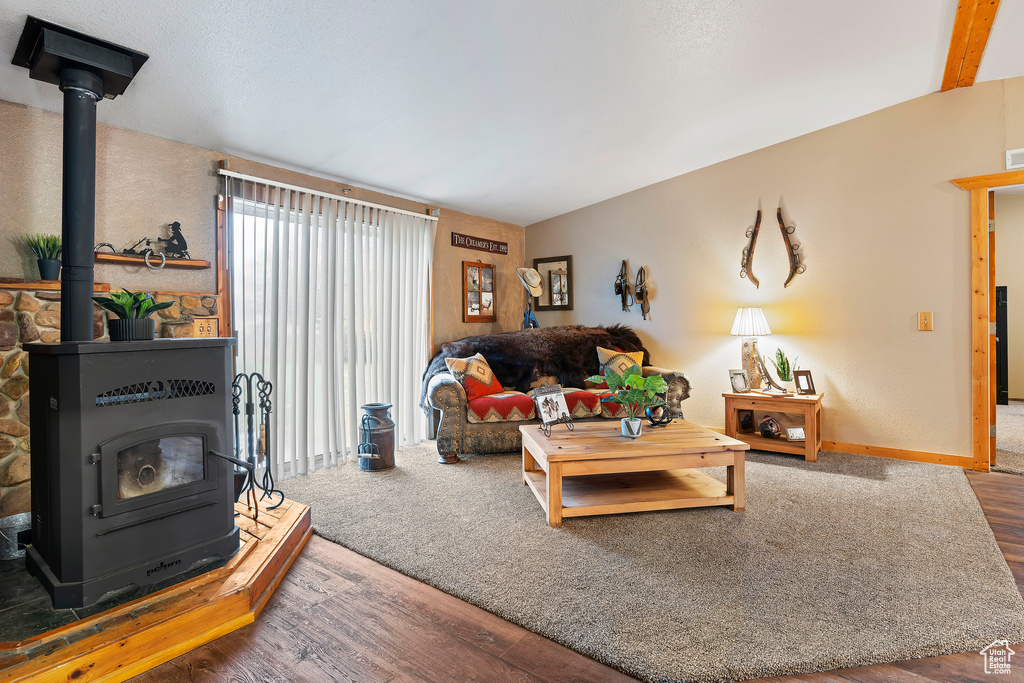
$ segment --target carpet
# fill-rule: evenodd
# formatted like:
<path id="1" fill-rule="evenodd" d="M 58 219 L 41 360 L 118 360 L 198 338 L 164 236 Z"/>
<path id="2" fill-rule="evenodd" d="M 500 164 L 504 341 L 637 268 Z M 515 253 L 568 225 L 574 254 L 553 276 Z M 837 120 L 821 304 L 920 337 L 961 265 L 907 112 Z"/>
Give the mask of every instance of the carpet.
<path id="1" fill-rule="evenodd" d="M 1018 474 L 1024 474 L 1024 401 L 1009 401 L 1008 405 L 997 405 L 997 432 L 996 443 L 997 447 L 996 460 L 993 470 Z"/>
<path id="2" fill-rule="evenodd" d="M 346 464 L 280 483 L 287 497 L 311 505 L 315 533 L 645 681 L 724 681 L 818 671 L 980 649 L 998 637 L 1024 643 L 1024 604 L 962 469 L 824 451 L 814 464 L 793 457 L 750 452 L 746 472 L 747 512 L 708 508 L 567 519 L 561 528 L 548 528 L 542 509 L 521 479 L 519 455 L 466 456 L 460 465 L 438 466 L 432 442 L 399 450 L 394 471 L 365 473 Z M 708 468 L 708 473 L 724 479 L 724 468 Z"/>

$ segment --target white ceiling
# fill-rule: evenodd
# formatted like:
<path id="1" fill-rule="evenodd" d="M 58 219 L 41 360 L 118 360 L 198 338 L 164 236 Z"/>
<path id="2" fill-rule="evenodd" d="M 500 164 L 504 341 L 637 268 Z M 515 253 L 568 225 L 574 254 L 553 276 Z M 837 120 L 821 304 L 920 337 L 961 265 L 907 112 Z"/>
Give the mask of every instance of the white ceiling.
<path id="1" fill-rule="evenodd" d="M 174 2 L 111 0 L 5 0 L 0 8 L 0 72 L 0 98 L 59 112 L 59 89 L 32 80 L 9 60 L 28 14 L 149 53 L 150 59 L 123 97 L 100 103 L 99 118 L 103 123 L 374 188 L 489 217 L 526 225 L 939 89 L 957 0 L 699 0 L 259 0 L 181 0 Z M 1004 2 L 980 73 L 983 79 L 1024 75 L 1024 60 L 1012 39 L 1024 30 L 1023 3 Z"/>

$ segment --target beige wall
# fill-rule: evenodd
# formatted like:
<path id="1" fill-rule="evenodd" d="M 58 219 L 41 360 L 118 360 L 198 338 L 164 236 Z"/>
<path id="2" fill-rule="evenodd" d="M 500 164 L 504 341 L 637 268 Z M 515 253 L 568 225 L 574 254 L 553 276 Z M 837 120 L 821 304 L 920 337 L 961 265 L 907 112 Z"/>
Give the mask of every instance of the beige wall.
<path id="1" fill-rule="evenodd" d="M 180 222 L 193 258 L 215 261 L 215 217 L 217 186 L 215 163 L 223 154 L 103 125 L 97 129 L 97 189 L 96 242 L 111 242 L 118 251 L 144 237 L 169 237 L 166 226 L 174 221 Z M 62 115 L 0 100 L 0 128 L 4 142 L 0 147 L 0 177 L 4 178 L 0 191 L 0 243 L 9 248 L 0 249 L 0 276 L 38 279 L 34 256 L 16 242 L 18 237 L 27 233 L 61 234 Z M 95 272 L 96 280 L 131 289 L 214 293 L 216 288 L 215 270 L 161 270 L 98 264 Z"/>
<path id="2" fill-rule="evenodd" d="M 442 209 L 435 238 L 433 292 L 432 300 L 434 306 L 433 339 L 435 345 L 467 336 L 514 330 L 520 328 L 527 295 L 514 270 L 525 262 L 525 231 L 522 227 Z M 478 261 L 495 265 L 495 286 L 497 319 L 495 323 L 463 323 L 461 303 L 463 294 L 462 261 Z M 508 255 L 501 255 L 451 246 L 451 232 L 460 233 L 508 243 Z"/>
<path id="3" fill-rule="evenodd" d="M 96 242 L 112 242 L 119 251 L 144 236 L 168 236 L 160 229 L 175 220 L 180 221 L 193 258 L 216 261 L 215 199 L 219 186 L 215 171 L 221 159 L 230 158 L 232 170 L 336 194 L 349 185 L 137 133 L 100 125 L 97 134 L 97 195 Z M 468 335 L 517 329 L 526 298 L 513 269 L 524 262 L 524 228 L 444 209 L 438 220 L 432 300 L 435 319 L 433 339 L 437 343 Z M 0 100 L 0 129 L 4 142 L 0 147 L 0 216 L 0 244 L 0 277 L 38 278 L 34 257 L 17 244 L 19 235 L 37 232 L 61 233 L 62 116 Z M 216 290 L 216 270 L 190 271 L 166 269 L 162 271 L 100 264 L 96 266 L 96 280 L 131 289 L 212 293 Z M 493 260 L 497 266 L 499 321 L 494 324 L 465 324 L 461 322 L 462 285 L 458 270 L 462 260 Z M 450 246 L 450 231 L 454 231 L 509 242 L 509 254 L 503 258 Z M 355 187 L 349 197 L 415 211 L 427 210 L 423 203 Z"/>
<path id="4" fill-rule="evenodd" d="M 1024 194 L 1006 194 L 996 191 L 995 199 L 996 230 L 995 234 L 996 254 L 996 286 L 1007 286 L 1008 393 L 1011 399 L 1024 399 Z"/>
<path id="5" fill-rule="evenodd" d="M 948 182 L 953 178 L 1003 171 L 1005 144 L 1024 145 L 1019 123 L 1024 112 L 1022 78 L 930 95 L 641 189 L 527 228 L 527 259 L 562 254 L 574 255 L 575 311 L 537 314 L 542 325 L 575 322 L 594 324 L 626 323 L 634 326 L 650 348 L 654 364 L 685 370 L 694 384 L 693 397 L 684 404 L 688 418 L 711 427 L 724 425 L 722 392 L 728 389 L 727 369 L 740 367 L 739 340 L 728 334 L 738 305 L 763 306 L 774 335 L 759 342 L 766 355 L 780 346 L 812 372 L 818 391 L 825 391 L 823 429 L 826 440 L 971 456 L 969 194 Z M 652 292 L 652 320 L 642 321 L 638 308 L 623 314 L 612 288 L 621 258 L 629 258 L 631 274 L 646 264 Z M 807 271 L 784 290 L 788 264 L 774 213 L 780 202 L 806 257 Z M 765 213 L 753 265 L 761 289 L 738 277 L 745 229 L 752 224 L 759 204 Z M 917 311 L 934 311 L 935 332 L 916 331 Z"/>

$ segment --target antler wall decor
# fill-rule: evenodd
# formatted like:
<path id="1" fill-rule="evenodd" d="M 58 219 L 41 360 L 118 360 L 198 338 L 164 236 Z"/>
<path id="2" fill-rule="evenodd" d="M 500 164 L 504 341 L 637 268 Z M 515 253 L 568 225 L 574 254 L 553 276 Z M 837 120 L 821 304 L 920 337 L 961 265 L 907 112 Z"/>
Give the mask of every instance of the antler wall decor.
<path id="1" fill-rule="evenodd" d="M 800 244 L 792 241 L 790 237 L 795 231 L 795 225 L 787 226 L 784 221 L 781 206 L 777 210 L 777 218 L 782 236 L 786 246 L 790 268 L 790 272 L 783 286 L 788 287 L 792 282 L 796 275 L 804 273 L 806 268 L 800 253 Z M 747 228 L 745 234 L 749 239 L 747 246 L 742 250 L 740 277 L 748 279 L 759 289 L 759 282 L 752 270 L 752 263 L 761 221 L 762 211 L 758 208 L 755 224 L 752 228 Z"/>

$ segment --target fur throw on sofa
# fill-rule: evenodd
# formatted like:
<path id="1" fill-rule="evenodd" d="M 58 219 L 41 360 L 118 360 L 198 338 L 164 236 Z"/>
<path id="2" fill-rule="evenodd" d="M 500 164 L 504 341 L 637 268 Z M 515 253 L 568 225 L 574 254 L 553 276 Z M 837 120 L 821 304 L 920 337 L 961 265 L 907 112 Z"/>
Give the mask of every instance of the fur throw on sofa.
<path id="1" fill-rule="evenodd" d="M 421 405 L 427 410 L 426 393 L 429 382 L 436 375 L 447 370 L 445 358 L 465 358 L 477 353 L 482 354 L 504 388 L 526 392 L 533 381 L 544 376 L 554 376 L 563 387 L 583 387 L 585 378 L 598 373 L 597 346 L 631 352 L 643 351 L 643 365 L 650 365 L 649 354 L 634 331 L 630 327 L 619 325 L 608 327 L 589 327 L 574 325 L 532 329 L 468 337 L 443 344 L 440 352 L 433 357 L 423 376 L 421 394 Z"/>

